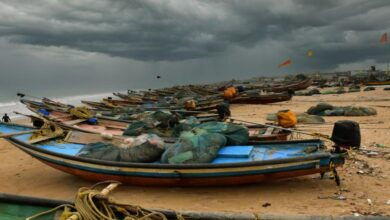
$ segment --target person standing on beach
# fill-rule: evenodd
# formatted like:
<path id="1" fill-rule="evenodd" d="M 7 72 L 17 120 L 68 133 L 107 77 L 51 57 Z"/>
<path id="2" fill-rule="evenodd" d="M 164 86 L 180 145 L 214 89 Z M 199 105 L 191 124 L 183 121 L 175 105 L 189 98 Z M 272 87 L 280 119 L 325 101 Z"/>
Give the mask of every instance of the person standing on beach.
<path id="1" fill-rule="evenodd" d="M 2 121 L 6 123 L 12 122 L 11 121 L 11 120 L 9 116 L 7 114 L 6 112 L 2 118 Z"/>

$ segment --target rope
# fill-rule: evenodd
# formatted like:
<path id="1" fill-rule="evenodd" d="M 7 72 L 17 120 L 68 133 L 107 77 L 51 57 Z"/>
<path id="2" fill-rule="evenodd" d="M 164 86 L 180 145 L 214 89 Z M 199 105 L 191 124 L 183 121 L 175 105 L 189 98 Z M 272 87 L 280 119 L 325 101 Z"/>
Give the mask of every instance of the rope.
<path id="1" fill-rule="evenodd" d="M 103 193 L 105 191 L 109 193 L 113 188 L 109 189 L 110 185 L 101 192 L 94 188 L 104 183 L 113 183 L 117 184 L 119 182 L 106 181 L 95 184 L 91 187 L 83 187 L 79 189 L 74 201 L 74 205 L 61 205 L 52 209 L 34 215 L 26 219 L 28 220 L 32 220 L 45 215 L 49 214 L 62 208 L 65 208 L 59 219 L 64 220 L 114 220 L 118 219 L 129 220 L 169 220 L 163 213 L 146 209 L 139 206 L 136 206 L 125 204 L 116 203 L 109 197 Z M 179 220 L 185 220 L 178 212 L 175 217 Z"/>
<path id="2" fill-rule="evenodd" d="M 93 117 L 93 114 L 92 113 L 87 107 L 83 106 L 81 107 L 79 107 L 71 108 L 69 111 L 70 114 L 77 117 L 77 118 L 88 119 Z"/>
<path id="3" fill-rule="evenodd" d="M 29 140 L 33 140 L 40 139 L 46 137 L 57 137 L 63 134 L 64 131 L 58 126 L 55 124 L 51 122 L 46 120 L 47 119 L 41 119 L 45 121 L 44 122 L 43 126 L 37 131 L 33 132 L 29 139 Z"/>
<path id="4" fill-rule="evenodd" d="M 68 211 L 70 210 L 70 208 L 74 209 L 74 206 L 67 204 L 63 204 L 65 205 L 61 205 L 49 210 L 39 213 L 36 214 L 25 219 L 28 220 L 32 220 L 42 216 L 47 215 L 62 208 L 64 208 L 63 214 L 61 216 L 69 215 L 73 214 L 77 214 L 73 212 Z M 59 218 L 62 219 L 64 218 Z"/>

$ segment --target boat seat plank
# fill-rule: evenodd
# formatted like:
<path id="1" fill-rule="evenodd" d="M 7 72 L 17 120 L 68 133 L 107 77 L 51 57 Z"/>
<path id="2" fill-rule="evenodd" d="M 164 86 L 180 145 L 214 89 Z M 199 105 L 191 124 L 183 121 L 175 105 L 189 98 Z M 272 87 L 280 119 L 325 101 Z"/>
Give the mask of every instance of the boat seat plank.
<path id="1" fill-rule="evenodd" d="M 110 142 L 112 141 L 104 138 L 99 134 L 90 133 L 86 133 L 78 131 L 72 131 L 68 133 L 64 140 L 65 141 L 69 143 L 84 144 L 94 143 L 99 142 Z M 121 140 L 125 138 L 123 137 L 115 137 L 115 139 Z"/>
<path id="2" fill-rule="evenodd" d="M 118 125 L 103 125 L 107 128 L 112 129 L 119 129 L 124 130 L 128 127 L 126 125 L 126 127 Z"/>
<path id="3" fill-rule="evenodd" d="M 211 163 L 214 164 L 219 164 L 232 163 L 247 162 L 251 161 L 250 158 L 239 158 L 223 157 L 219 157 L 215 158 Z"/>
<path id="4" fill-rule="evenodd" d="M 65 124 L 68 125 L 75 125 L 80 123 L 83 122 L 87 121 L 87 119 L 78 119 L 74 120 L 62 122 Z"/>
<path id="5" fill-rule="evenodd" d="M 274 130 L 274 128 L 270 127 L 269 126 L 266 130 L 266 133 L 265 131 L 264 136 L 267 136 L 272 135 L 272 134 Z"/>
<path id="6" fill-rule="evenodd" d="M 46 136 L 32 140 L 31 140 L 26 141 L 30 144 L 34 144 L 45 141 L 56 138 L 58 136 Z"/>
<path id="7" fill-rule="evenodd" d="M 253 146 L 228 146 L 221 148 L 218 152 L 218 157 L 235 158 L 245 158 L 249 157 L 250 154 L 253 149 Z"/>
<path id="8" fill-rule="evenodd" d="M 42 144 L 38 144 L 38 146 L 39 148 L 47 150 L 53 152 L 67 155 L 74 156 L 81 150 L 84 145 L 83 144 L 65 143 L 57 143 L 53 141 L 52 141 Z"/>

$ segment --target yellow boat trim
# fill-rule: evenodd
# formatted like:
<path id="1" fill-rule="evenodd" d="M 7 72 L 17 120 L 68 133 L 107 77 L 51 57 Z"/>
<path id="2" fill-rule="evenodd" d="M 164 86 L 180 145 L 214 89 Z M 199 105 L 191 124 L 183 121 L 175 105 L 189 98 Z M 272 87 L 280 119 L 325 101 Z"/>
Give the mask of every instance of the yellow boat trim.
<path id="1" fill-rule="evenodd" d="M 259 170 L 271 169 L 303 165 L 312 163 L 316 163 L 319 165 L 320 160 L 313 160 L 307 161 L 286 163 L 280 164 L 251 166 L 251 165 L 239 167 L 228 167 L 206 168 L 181 169 L 151 168 L 127 167 L 115 167 L 106 165 L 102 165 L 73 160 L 68 159 L 32 150 L 23 146 L 19 145 L 22 148 L 32 154 L 38 155 L 42 157 L 48 158 L 54 161 L 60 161 L 64 163 L 72 164 L 84 167 L 107 170 L 115 171 L 130 172 L 157 173 L 204 173 L 222 173 Z"/>

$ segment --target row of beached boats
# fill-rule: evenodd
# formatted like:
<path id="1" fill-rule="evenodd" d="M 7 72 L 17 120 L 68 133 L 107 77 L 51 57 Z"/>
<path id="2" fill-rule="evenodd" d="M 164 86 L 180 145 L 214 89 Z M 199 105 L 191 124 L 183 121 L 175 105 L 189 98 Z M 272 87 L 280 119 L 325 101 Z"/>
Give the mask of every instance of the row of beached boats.
<path id="1" fill-rule="evenodd" d="M 227 99 L 223 94 L 224 89 L 217 86 L 186 86 L 139 92 L 130 91 L 126 94 L 122 93 L 113 93 L 117 98 L 108 97 L 100 101 L 83 101 L 87 106 L 77 107 L 46 98 L 21 98 L 21 102 L 34 114 L 23 114 L 31 119 L 33 126 L 0 122 L 0 137 L 5 138 L 18 148 L 47 165 L 64 172 L 93 181 L 118 181 L 124 184 L 147 186 L 215 186 L 247 184 L 319 173 L 333 172 L 339 185 L 336 168 L 344 163 L 344 152 L 326 149 L 323 141 L 319 139 L 299 140 L 288 140 L 292 131 L 277 126 L 256 124 L 238 124 L 231 122 L 224 122 L 225 117 L 221 117 L 220 106 L 226 106 Z M 202 125 L 209 123 L 244 128 L 247 138 L 245 143 L 227 144 L 219 148 L 214 158 L 209 163 L 166 163 L 159 159 L 149 162 L 127 162 L 80 156 L 81 152 L 88 146 L 100 143 L 122 146 L 130 137 L 126 133 L 131 126 L 142 121 L 147 121 L 157 114 L 160 118 L 151 123 L 157 126 L 145 132 L 156 132 L 168 147 L 179 142 L 183 136 L 170 132 L 185 123 L 192 122 Z M 69 202 L 0 194 L 0 209 L 8 210 L 0 213 L 0 217 L 15 218 L 24 218 L 43 211 L 47 214 L 43 219 L 58 219 L 67 212 L 51 213 L 45 210 L 61 204 L 70 204 Z M 311 82 L 309 78 L 300 82 L 287 85 L 276 86 L 271 90 L 278 93 L 259 94 L 262 89 L 251 86 L 244 90 L 237 87 L 238 93 L 227 100 L 231 103 L 260 104 L 291 100 L 291 91 L 307 88 Z M 142 213 L 128 205 L 121 207 L 137 216 L 141 214 L 160 213 L 150 219 L 258 219 L 257 215 L 252 214 L 191 212 L 178 213 L 166 210 L 144 210 Z M 98 202 L 102 197 L 96 193 L 93 201 Z"/>
<path id="2" fill-rule="evenodd" d="M 344 164 L 344 154 L 327 150 L 323 142 L 318 139 L 304 140 L 287 140 L 290 132 L 285 129 L 266 125 L 238 125 L 246 128 L 249 137 L 246 143 L 222 146 L 210 163 L 177 164 L 173 163 L 163 163 L 158 160 L 149 163 L 112 161 L 92 158 L 80 157 L 79 153 L 86 145 L 99 142 L 106 143 L 122 143 L 129 137 L 123 134 L 132 123 L 142 120 L 141 114 L 160 111 L 178 117 L 179 121 L 186 120 L 188 116 L 200 123 L 221 120 L 218 115 L 196 109 L 189 110 L 184 108 L 164 108 L 160 106 L 154 109 L 143 105 L 152 100 L 159 101 L 161 97 L 171 96 L 177 93 L 178 88 L 172 88 L 141 93 L 129 92 L 128 96 L 116 94 L 123 102 L 117 102 L 109 108 L 96 105 L 90 108 L 82 107 L 76 107 L 45 98 L 38 100 L 24 99 L 20 100 L 36 115 L 26 115 L 32 119 L 34 126 L 16 124 L 0 123 L 0 130 L 1 134 L 17 147 L 33 157 L 54 168 L 92 181 L 116 180 L 126 184 L 138 185 L 169 186 L 212 186 L 245 184 L 277 179 L 334 171 L 334 167 Z M 192 92 L 216 97 L 217 91 L 191 86 Z M 162 139 L 167 143 L 173 143 L 179 141 L 181 136 L 168 135 L 164 136 L 165 133 L 161 132 Z M 118 119 L 118 114 L 122 115 L 127 113 L 127 120 Z M 168 125 L 159 129 L 173 129 Z M 128 105 L 128 100 L 134 101 L 134 105 Z M 292 89 L 292 86 L 285 86 L 286 89 Z"/>
<path id="3" fill-rule="evenodd" d="M 234 86 L 234 84 L 219 86 L 198 86 L 190 85 L 146 91 L 136 91 L 130 90 L 126 93 L 112 93 L 118 98 L 108 97 L 99 102 L 83 100 L 83 103 L 93 108 L 109 110 L 119 106 L 124 107 L 132 107 L 141 106 L 145 109 L 149 110 L 162 109 L 160 108 L 173 110 L 185 108 L 189 110 L 206 111 L 214 109 L 227 99 L 232 104 L 265 104 L 290 100 L 294 91 L 306 89 L 312 84 L 311 78 L 307 78 L 287 85 L 276 85 L 271 89 L 256 85 Z M 227 98 L 224 90 L 233 87 L 238 89 Z"/>

